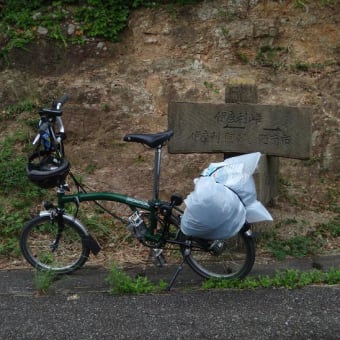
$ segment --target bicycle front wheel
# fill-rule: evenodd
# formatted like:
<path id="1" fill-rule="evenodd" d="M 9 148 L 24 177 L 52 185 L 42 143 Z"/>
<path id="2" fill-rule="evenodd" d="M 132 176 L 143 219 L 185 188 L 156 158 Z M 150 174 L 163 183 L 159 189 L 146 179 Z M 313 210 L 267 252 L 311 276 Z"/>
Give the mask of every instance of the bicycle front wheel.
<path id="1" fill-rule="evenodd" d="M 249 273 L 253 266 L 255 259 L 255 243 L 254 239 L 248 236 L 245 232 L 242 231 L 230 239 L 211 241 L 197 240 L 193 239 L 190 248 L 190 253 L 186 260 L 190 267 L 198 274 L 203 277 L 208 279 L 210 278 L 239 279 L 243 278 Z M 187 246 L 182 246 L 182 252 L 183 254 Z"/>
<path id="2" fill-rule="evenodd" d="M 20 246 L 22 254 L 31 265 L 39 270 L 50 271 L 60 274 L 69 273 L 82 266 L 88 258 L 90 251 L 86 244 L 86 238 L 87 236 L 74 220 L 64 215 L 62 217 L 61 227 L 56 219 L 51 218 L 50 214 L 46 215 L 38 216 L 25 224 L 20 239 Z"/>

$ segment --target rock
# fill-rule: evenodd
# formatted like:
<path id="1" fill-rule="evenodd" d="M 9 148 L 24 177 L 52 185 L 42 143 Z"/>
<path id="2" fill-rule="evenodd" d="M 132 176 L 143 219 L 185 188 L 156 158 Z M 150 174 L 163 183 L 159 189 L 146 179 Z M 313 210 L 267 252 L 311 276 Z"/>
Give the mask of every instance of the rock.
<path id="1" fill-rule="evenodd" d="M 67 30 L 67 34 L 69 35 L 73 35 L 75 32 L 76 26 L 73 24 L 69 24 Z"/>
<path id="2" fill-rule="evenodd" d="M 43 35 L 47 35 L 48 33 L 48 29 L 44 27 L 39 26 L 37 30 L 37 33 Z"/>

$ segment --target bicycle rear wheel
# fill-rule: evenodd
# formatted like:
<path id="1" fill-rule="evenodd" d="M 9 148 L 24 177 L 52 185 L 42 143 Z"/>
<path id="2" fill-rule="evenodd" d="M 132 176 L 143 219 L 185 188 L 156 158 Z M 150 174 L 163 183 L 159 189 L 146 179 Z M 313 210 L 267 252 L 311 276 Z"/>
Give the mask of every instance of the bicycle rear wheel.
<path id="1" fill-rule="evenodd" d="M 20 247 L 23 255 L 28 262 L 34 267 L 40 270 L 47 271 L 51 271 L 60 274 L 69 273 L 82 266 L 88 258 L 90 251 L 86 244 L 86 239 L 87 235 L 85 233 L 74 220 L 65 215 L 62 216 L 63 221 L 61 229 L 56 219 L 51 218 L 50 214 L 40 216 L 37 216 L 25 224 L 20 239 Z"/>
<path id="2" fill-rule="evenodd" d="M 242 231 L 230 239 L 211 241 L 193 239 L 191 242 L 190 253 L 186 260 L 189 265 L 196 273 L 205 278 L 219 278 L 230 279 L 243 278 L 249 273 L 253 266 L 255 259 L 255 243 L 254 239 L 250 237 L 243 231 Z M 182 244 L 181 249 L 183 255 L 187 246 L 183 245 Z"/>

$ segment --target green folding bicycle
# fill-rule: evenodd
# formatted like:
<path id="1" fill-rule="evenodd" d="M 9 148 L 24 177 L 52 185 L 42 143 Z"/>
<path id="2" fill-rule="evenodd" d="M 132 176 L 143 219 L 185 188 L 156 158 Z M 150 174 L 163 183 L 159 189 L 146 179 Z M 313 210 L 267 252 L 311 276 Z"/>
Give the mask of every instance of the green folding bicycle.
<path id="1" fill-rule="evenodd" d="M 44 108 L 39 111 L 40 117 L 38 133 L 33 143 L 38 147 L 29 159 L 26 169 L 28 177 L 35 184 L 44 188 L 56 188 L 56 203 L 44 202 L 44 210 L 37 216 L 25 223 L 20 238 L 20 248 L 25 259 L 36 269 L 44 271 L 52 271 L 58 274 L 70 273 L 84 265 L 92 252 L 95 256 L 100 250 L 100 246 L 81 222 L 74 216 L 67 213 L 65 209 L 67 204 L 75 204 L 78 209 L 82 201 L 110 201 L 122 203 L 129 211 L 127 219 L 119 216 L 119 212 L 111 212 L 112 217 L 124 221 L 127 228 L 144 246 L 151 248 L 161 264 L 164 250 L 177 248 L 182 257 L 168 287 L 172 286 L 184 263 L 188 264 L 196 273 L 205 278 L 219 278 L 232 279 L 245 277 L 251 271 L 255 258 L 255 242 L 249 223 L 245 224 L 238 234 L 226 240 L 207 240 L 184 235 L 180 228 L 182 211 L 179 206 L 184 202 L 179 194 L 173 194 L 168 202 L 159 199 L 159 188 L 161 169 L 161 158 L 162 148 L 174 134 L 172 130 L 149 134 L 127 134 L 123 141 L 140 143 L 155 150 L 154 167 L 153 194 L 151 199 L 144 200 L 114 192 L 87 192 L 71 172 L 71 165 L 65 156 L 63 142 L 65 138 L 65 131 L 62 119 L 62 107 L 69 97 L 65 95 L 53 102 L 51 108 Z M 75 193 L 69 193 L 66 178 L 74 181 L 77 189 Z"/>

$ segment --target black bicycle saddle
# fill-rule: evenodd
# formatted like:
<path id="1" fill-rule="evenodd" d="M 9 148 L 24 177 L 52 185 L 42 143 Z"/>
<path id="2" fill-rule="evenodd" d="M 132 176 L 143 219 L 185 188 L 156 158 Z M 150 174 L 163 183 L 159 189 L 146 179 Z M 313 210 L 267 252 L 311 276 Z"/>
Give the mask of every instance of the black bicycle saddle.
<path id="1" fill-rule="evenodd" d="M 135 142 L 144 144 L 152 148 L 154 148 L 160 145 L 162 145 L 172 137 L 174 133 L 173 130 L 166 130 L 168 131 L 158 133 L 150 134 L 129 134 L 125 135 L 124 140 L 124 141 L 129 142 Z"/>

